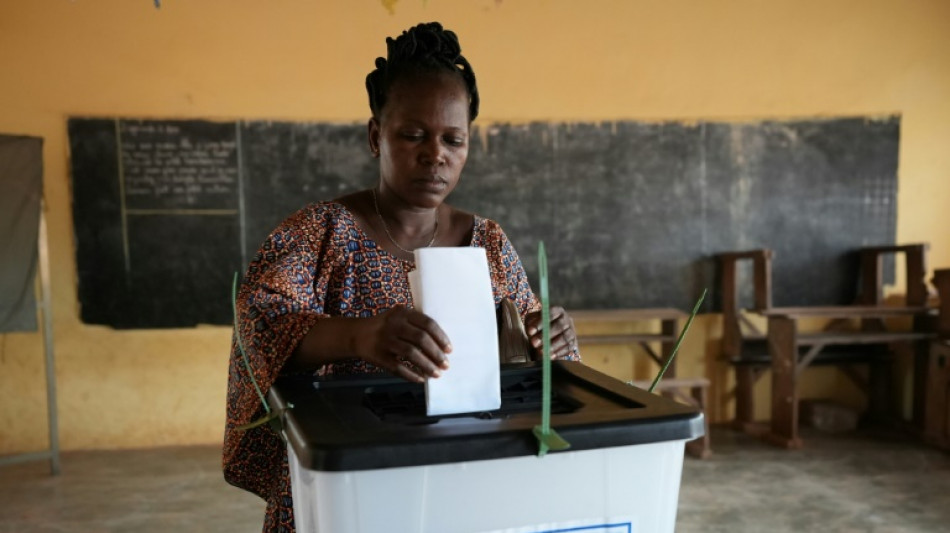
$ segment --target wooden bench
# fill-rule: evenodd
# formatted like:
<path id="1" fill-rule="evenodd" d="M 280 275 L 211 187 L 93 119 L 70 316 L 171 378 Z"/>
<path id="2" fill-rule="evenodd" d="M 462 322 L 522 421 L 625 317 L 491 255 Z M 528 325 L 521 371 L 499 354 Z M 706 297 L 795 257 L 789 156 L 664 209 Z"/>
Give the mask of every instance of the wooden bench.
<path id="1" fill-rule="evenodd" d="M 660 321 L 660 333 L 588 334 L 578 334 L 579 345 L 637 344 L 662 368 L 672 351 L 679 333 L 681 322 L 688 318 L 688 314 L 678 309 L 670 308 L 644 308 L 641 309 L 591 310 L 576 310 L 568 312 L 576 325 L 584 323 L 606 323 L 623 324 Z M 666 377 L 676 377 L 675 363 L 667 370 Z M 659 354 L 654 348 L 655 343 L 661 345 Z"/>
<path id="2" fill-rule="evenodd" d="M 766 249 L 724 253 L 717 256 L 721 270 L 724 326 L 721 351 L 734 367 L 736 376 L 736 409 L 735 426 L 751 433 L 764 433 L 769 441 L 785 447 L 799 447 L 797 379 L 809 365 L 833 365 L 841 367 L 847 376 L 868 393 L 870 412 L 884 417 L 889 409 L 891 395 L 888 389 L 892 359 L 890 347 L 896 343 L 908 343 L 918 347 L 933 335 L 926 331 L 926 323 L 923 319 L 930 311 L 926 308 L 927 288 L 924 280 L 926 243 L 900 246 L 867 247 L 859 251 L 862 270 L 858 303 L 864 305 L 773 308 L 771 292 L 771 264 L 773 253 Z M 906 306 L 883 306 L 882 281 L 882 255 L 904 252 L 907 266 L 907 291 Z M 765 334 L 740 311 L 737 272 L 738 262 L 747 260 L 753 262 L 754 307 L 750 310 L 768 319 Z M 766 432 L 754 420 L 754 384 L 766 370 L 772 370 L 771 427 Z M 918 357 L 915 361 L 915 420 L 921 414 L 924 364 Z M 804 333 L 798 331 L 798 321 L 807 318 L 828 319 L 828 331 Z M 900 316 L 911 317 L 915 325 L 908 331 L 888 331 L 884 320 Z M 871 369 L 866 380 L 852 365 L 866 365 Z M 855 320 L 860 322 L 860 328 L 839 329 Z"/>
<path id="3" fill-rule="evenodd" d="M 640 346 L 658 366 L 658 371 L 666 362 L 672 353 L 682 325 L 689 315 L 681 310 L 672 308 L 643 308 L 639 309 L 595 310 L 577 310 L 568 312 L 576 325 L 584 323 L 603 323 L 624 324 L 660 321 L 660 331 L 656 333 L 616 333 L 595 334 L 587 333 L 578 335 L 578 345 L 634 344 Z M 705 436 L 686 443 L 686 450 L 690 455 L 704 459 L 712 455 L 706 409 L 709 383 L 707 378 L 685 378 L 677 377 L 675 360 L 656 387 L 656 392 L 701 409 L 704 414 L 706 429 Z M 653 381 L 634 380 L 628 383 L 648 390 Z M 655 348 L 657 344 L 661 345 L 658 353 Z"/>

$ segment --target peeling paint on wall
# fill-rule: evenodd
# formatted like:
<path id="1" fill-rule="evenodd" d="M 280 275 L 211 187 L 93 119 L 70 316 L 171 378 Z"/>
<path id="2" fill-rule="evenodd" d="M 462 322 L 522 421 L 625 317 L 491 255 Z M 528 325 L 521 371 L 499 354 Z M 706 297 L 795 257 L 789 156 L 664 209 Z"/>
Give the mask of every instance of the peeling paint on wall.
<path id="1" fill-rule="evenodd" d="M 386 10 L 391 14 L 389 15 L 395 15 L 395 6 L 398 2 L 398 0 L 381 0 L 381 3 Z"/>

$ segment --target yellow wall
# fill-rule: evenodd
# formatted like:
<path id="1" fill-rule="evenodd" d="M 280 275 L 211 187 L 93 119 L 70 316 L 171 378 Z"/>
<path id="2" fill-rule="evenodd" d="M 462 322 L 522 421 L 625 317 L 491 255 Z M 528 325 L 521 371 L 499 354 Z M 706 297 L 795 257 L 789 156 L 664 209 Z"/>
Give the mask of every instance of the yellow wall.
<path id="1" fill-rule="evenodd" d="M 946 230 L 950 203 L 950 2 L 939 0 L 797 0 L 755 1 L 624 0 L 588 2 L 573 0 L 402 0 L 391 14 L 375 0 L 164 0 L 160 11 L 149 0 L 49 0 L 0 3 L 0 132 L 44 137 L 45 190 L 50 228 L 61 441 L 65 449 L 106 448 L 218 442 L 222 431 L 229 332 L 227 328 L 119 332 L 78 322 L 65 119 L 74 115 L 364 121 L 368 114 L 362 79 L 384 47 L 382 39 L 420 21 L 439 20 L 458 32 L 478 75 L 483 101 L 482 124 L 493 121 L 634 119 L 643 120 L 748 119 L 901 113 L 902 117 L 898 234 L 899 241 L 931 241 L 933 265 L 950 265 L 950 234 Z M 42 352 L 39 334 L 0 335 L 0 454 L 46 447 Z M 681 363 L 681 375 L 707 375 L 725 390 L 726 368 L 716 361 L 720 319 L 708 316 L 697 324 Z M 809 372 L 807 393 L 832 393 L 846 384 L 836 373 Z M 630 370 L 629 358 L 591 349 L 587 360 L 622 375 Z M 714 418 L 728 416 L 726 401 L 715 401 Z"/>

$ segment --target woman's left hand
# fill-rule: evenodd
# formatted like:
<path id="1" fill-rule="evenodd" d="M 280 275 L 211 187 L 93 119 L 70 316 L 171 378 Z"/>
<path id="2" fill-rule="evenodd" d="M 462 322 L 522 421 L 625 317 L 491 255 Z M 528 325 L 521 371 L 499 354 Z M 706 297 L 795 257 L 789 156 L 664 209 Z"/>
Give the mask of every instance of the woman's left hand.
<path id="1" fill-rule="evenodd" d="M 555 306 L 550 309 L 551 319 L 551 351 L 552 359 L 563 359 L 572 355 L 576 350 L 577 338 L 572 319 L 562 307 Z M 526 331 L 532 346 L 538 354 L 542 354 L 542 348 L 541 311 L 528 313 L 525 320 Z"/>

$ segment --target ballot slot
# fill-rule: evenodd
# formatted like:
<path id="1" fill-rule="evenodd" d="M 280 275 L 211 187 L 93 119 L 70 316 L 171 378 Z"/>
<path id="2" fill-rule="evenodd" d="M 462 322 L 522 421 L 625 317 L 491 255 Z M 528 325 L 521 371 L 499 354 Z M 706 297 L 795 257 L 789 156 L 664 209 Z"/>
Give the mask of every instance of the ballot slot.
<path id="1" fill-rule="evenodd" d="M 364 389 L 362 405 L 371 411 L 383 421 L 407 424 L 435 424 L 445 420 L 464 418 L 474 418 L 484 420 L 508 418 L 513 415 L 524 413 L 540 412 L 542 401 L 542 381 L 536 369 L 506 369 L 501 376 L 501 407 L 497 410 L 434 416 L 427 416 L 424 391 L 420 386 L 408 383 L 383 386 L 369 386 Z M 552 394 L 552 413 L 557 414 L 573 413 L 583 405 L 576 399 L 555 390 Z"/>
<path id="2" fill-rule="evenodd" d="M 501 406 L 496 410 L 430 416 L 426 415 L 424 386 L 410 383 L 400 378 L 384 374 L 343 377 L 325 377 L 312 379 L 312 387 L 321 394 L 323 401 L 338 408 L 345 407 L 351 415 L 363 410 L 362 417 L 371 412 L 371 418 L 384 423 L 415 425 L 432 425 L 451 421 L 507 419 L 517 415 L 540 413 L 542 400 L 542 380 L 540 363 L 501 364 L 500 382 Z M 552 414 L 557 415 L 596 410 L 600 412 L 644 408 L 645 404 L 634 399 L 629 395 L 625 384 L 619 391 L 614 387 L 607 387 L 593 380 L 582 379 L 573 372 L 566 372 L 562 366 L 556 364 L 552 369 L 556 378 L 552 391 Z"/>

